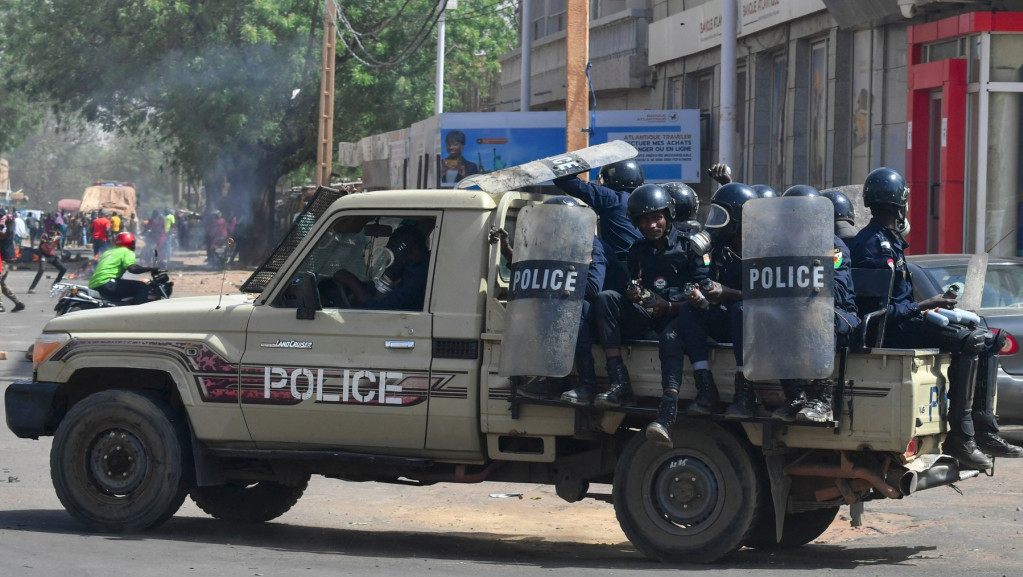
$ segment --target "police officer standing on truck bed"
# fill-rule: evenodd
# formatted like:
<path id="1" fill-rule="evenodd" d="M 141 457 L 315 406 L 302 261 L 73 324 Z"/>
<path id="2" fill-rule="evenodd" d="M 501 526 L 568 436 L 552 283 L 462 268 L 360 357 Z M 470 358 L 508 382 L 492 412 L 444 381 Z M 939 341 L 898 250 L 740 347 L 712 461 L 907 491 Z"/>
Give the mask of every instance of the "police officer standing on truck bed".
<path id="1" fill-rule="evenodd" d="M 628 372 L 620 355 L 622 338 L 639 338 L 649 331 L 662 332 L 669 323 L 689 305 L 682 287 L 689 283 L 698 283 L 707 278 L 708 258 L 692 256 L 687 238 L 671 223 L 674 219 L 674 204 L 668 193 L 659 185 L 647 184 L 636 189 L 628 200 L 628 216 L 644 236 L 634 244 L 628 253 L 628 271 L 632 280 L 624 296 L 614 291 L 603 291 L 598 296 L 596 308 L 598 335 L 605 352 L 610 385 L 609 390 L 597 396 L 593 404 L 598 408 L 613 408 L 631 402 L 633 397 Z M 666 397 L 673 395 L 669 385 L 665 390 Z M 677 400 L 677 382 L 673 393 Z"/>
<path id="2" fill-rule="evenodd" d="M 625 264 L 628 252 L 633 243 L 642 236 L 627 215 L 627 205 L 631 193 L 645 182 L 642 166 L 633 160 L 625 160 L 601 167 L 596 184 L 581 180 L 577 175 L 567 175 L 553 180 L 554 184 L 565 193 L 584 202 L 594 210 L 599 219 L 599 235 L 609 264 L 605 282 L 605 288 L 623 293 L 629 280 Z"/>
<path id="3" fill-rule="evenodd" d="M 583 300 L 574 359 L 578 382 L 577 386 L 570 391 L 564 391 L 563 380 L 555 378 L 540 379 L 519 387 L 515 392 L 520 396 L 537 399 L 552 399 L 561 396 L 561 400 L 578 405 L 589 405 L 597 393 L 595 366 L 592 350 L 593 309 L 592 304 L 603 287 L 607 263 L 602 244 L 594 235 L 592 252 L 587 274 L 587 282 Z M 513 261 L 513 249 L 508 239 L 508 233 L 502 228 L 492 228 L 489 235 L 490 244 L 500 243 L 500 252 L 509 264 Z M 568 196 L 555 196 L 544 201 L 544 204 L 560 204 L 577 207 L 581 207 L 578 201 Z"/>
<path id="4" fill-rule="evenodd" d="M 948 413 L 949 431 L 942 448 L 943 452 L 958 459 L 961 466 L 984 470 L 993 467 L 988 456 L 1023 457 L 1023 448 L 1009 444 L 1000 436 L 993 409 L 998 363 L 997 355 L 1007 337 L 1003 330 L 995 332 L 954 323 L 942 327 L 925 321 L 921 314 L 931 308 L 955 308 L 955 300 L 938 294 L 921 301 L 914 301 L 911 277 L 907 273 L 905 250 L 908 246 L 902 234 L 908 229 L 906 214 L 909 192 L 902 174 L 883 166 L 867 175 L 863 188 L 863 203 L 871 210 L 872 220 L 855 237 L 851 245 L 853 267 L 890 269 L 895 271 L 884 346 L 902 348 L 925 348 L 938 347 L 953 354 L 948 374 L 950 384 Z"/>

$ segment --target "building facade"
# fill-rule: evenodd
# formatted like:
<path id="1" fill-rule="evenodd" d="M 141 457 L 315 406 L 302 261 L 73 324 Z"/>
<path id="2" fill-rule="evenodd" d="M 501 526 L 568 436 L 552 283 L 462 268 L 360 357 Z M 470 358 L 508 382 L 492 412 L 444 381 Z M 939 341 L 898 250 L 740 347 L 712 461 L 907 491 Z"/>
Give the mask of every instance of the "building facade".
<path id="1" fill-rule="evenodd" d="M 1023 212 L 1020 186 L 1021 94 L 1023 84 L 1023 1 L 964 2 L 935 0 L 737 0 L 739 20 L 735 67 L 737 88 L 733 172 L 739 181 L 768 184 L 780 191 L 802 182 L 821 188 L 861 183 L 872 168 L 886 165 L 904 172 L 912 189 L 910 213 L 912 252 L 989 252 L 1001 255 L 1022 253 L 1023 237 L 1018 231 Z M 590 0 L 590 71 L 598 109 L 698 109 L 701 117 L 701 162 L 706 169 L 719 158 L 721 16 L 723 0 Z M 567 0 L 523 0 L 532 2 L 531 110 L 564 110 L 564 11 Z M 503 56 L 499 110 L 519 110 L 521 52 L 517 50 Z M 712 188 L 707 179 L 694 185 L 706 200 Z"/>

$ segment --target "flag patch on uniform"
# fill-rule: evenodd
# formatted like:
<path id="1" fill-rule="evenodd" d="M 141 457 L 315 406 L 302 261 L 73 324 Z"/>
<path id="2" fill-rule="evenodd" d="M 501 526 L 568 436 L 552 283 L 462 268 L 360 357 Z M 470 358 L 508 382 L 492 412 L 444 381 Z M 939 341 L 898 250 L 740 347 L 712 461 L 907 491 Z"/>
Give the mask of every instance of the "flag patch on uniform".
<path id="1" fill-rule="evenodd" d="M 844 258 L 843 254 L 839 248 L 834 248 L 834 269 L 837 270 L 841 267 Z"/>
<path id="2" fill-rule="evenodd" d="M 710 256 L 709 254 L 705 254 L 704 256 L 703 254 L 703 260 L 704 266 L 709 266 L 711 261 Z"/>

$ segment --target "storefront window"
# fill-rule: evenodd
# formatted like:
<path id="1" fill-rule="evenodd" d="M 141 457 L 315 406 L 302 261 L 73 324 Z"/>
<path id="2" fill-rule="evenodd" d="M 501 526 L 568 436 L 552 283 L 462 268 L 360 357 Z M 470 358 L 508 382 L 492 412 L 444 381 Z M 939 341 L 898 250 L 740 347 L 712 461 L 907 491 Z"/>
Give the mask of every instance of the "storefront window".
<path id="1" fill-rule="evenodd" d="M 1023 199 L 1020 189 L 1021 150 L 1022 120 L 1020 92 L 992 92 L 988 95 L 987 190 L 985 244 L 993 255 L 1023 255 L 1023 236 L 1018 225 Z M 1023 91 L 1023 65 L 1023 35 L 991 35 L 990 81 L 1014 83 Z"/>

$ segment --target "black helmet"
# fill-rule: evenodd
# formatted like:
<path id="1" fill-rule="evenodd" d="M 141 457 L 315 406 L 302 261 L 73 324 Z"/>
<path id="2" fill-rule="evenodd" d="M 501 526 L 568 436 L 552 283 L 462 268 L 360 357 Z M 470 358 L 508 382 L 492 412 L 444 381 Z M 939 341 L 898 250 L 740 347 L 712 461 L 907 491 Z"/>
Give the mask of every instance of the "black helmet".
<path id="1" fill-rule="evenodd" d="M 733 233 L 741 222 L 742 206 L 746 201 L 759 198 L 755 190 L 746 184 L 733 182 L 724 185 L 717 189 L 711 198 L 711 206 L 705 226 L 709 229 L 719 229 L 724 233 Z"/>
<path id="2" fill-rule="evenodd" d="M 776 190 L 768 185 L 764 184 L 752 184 L 752 189 L 757 193 L 760 198 L 774 198 L 779 196 Z"/>
<path id="3" fill-rule="evenodd" d="M 903 176 L 895 170 L 885 167 L 881 167 L 869 173 L 863 185 L 863 201 L 865 206 L 869 208 L 877 206 L 891 206 L 898 212 L 900 220 L 904 218 L 908 200 L 909 189 Z"/>
<path id="4" fill-rule="evenodd" d="M 598 176 L 598 183 L 603 186 L 607 187 L 620 192 L 631 192 L 644 183 L 644 176 L 642 168 L 635 160 L 625 160 L 601 167 Z"/>
<path id="5" fill-rule="evenodd" d="M 855 212 L 851 201 L 845 194 L 838 190 L 834 189 L 828 189 L 819 194 L 830 199 L 834 206 L 834 217 L 836 222 L 847 222 L 851 224 L 855 223 Z"/>
<path id="6" fill-rule="evenodd" d="M 670 222 L 674 220 L 675 214 L 674 200 L 661 186 L 654 184 L 644 184 L 633 191 L 628 200 L 627 207 L 627 215 L 631 222 L 635 225 L 640 216 L 653 212 L 666 211 L 666 219 Z"/>
<path id="7" fill-rule="evenodd" d="M 808 185 L 801 184 L 799 185 L 795 185 L 787 189 L 782 195 L 784 197 L 820 197 L 820 192 L 815 188 Z"/>
<path id="8" fill-rule="evenodd" d="M 582 206 L 575 198 L 569 196 L 561 195 L 557 195 L 559 196 L 554 196 L 543 201 L 543 204 L 562 205 L 576 207 Z"/>
<path id="9" fill-rule="evenodd" d="M 696 193 L 692 188 L 685 184 L 680 182 L 670 182 L 662 185 L 662 187 L 671 197 L 674 203 L 675 216 L 677 220 L 691 220 L 695 219 L 700 206 L 700 202 Z"/>

